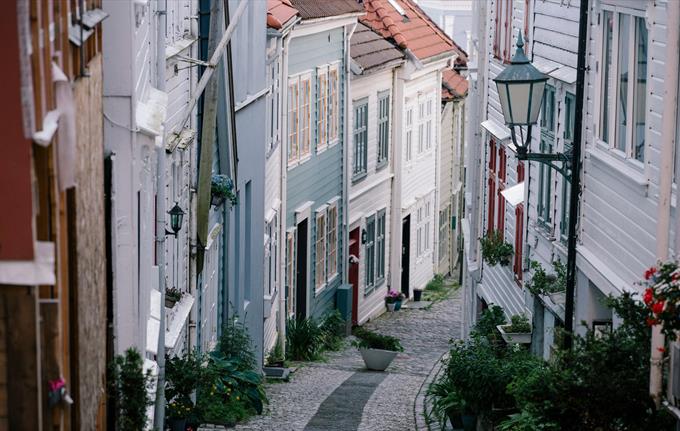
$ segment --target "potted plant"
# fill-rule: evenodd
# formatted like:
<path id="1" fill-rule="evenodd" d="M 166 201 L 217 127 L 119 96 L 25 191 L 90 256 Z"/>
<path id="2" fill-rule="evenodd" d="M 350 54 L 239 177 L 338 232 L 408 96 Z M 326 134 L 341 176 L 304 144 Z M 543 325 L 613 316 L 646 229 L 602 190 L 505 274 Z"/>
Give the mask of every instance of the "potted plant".
<path id="1" fill-rule="evenodd" d="M 398 299 L 400 294 L 396 291 L 392 290 L 390 290 L 384 299 L 385 299 L 385 303 L 387 308 L 389 312 L 391 312 L 395 311 L 396 305 L 396 303 Z"/>
<path id="2" fill-rule="evenodd" d="M 443 379 L 434 382 L 429 386 L 427 394 L 432 401 L 431 412 L 437 419 L 444 429 L 447 419 L 454 429 L 458 429 L 463 428 L 462 416 L 465 408 L 465 402 L 448 378 L 444 377 Z"/>
<path id="3" fill-rule="evenodd" d="M 196 409 L 192 396 L 203 378 L 205 356 L 197 351 L 191 351 L 187 353 L 179 356 L 166 356 L 166 385 L 165 387 L 167 403 L 166 410 L 166 421 L 172 431 L 185 431 L 187 426 L 187 420 L 196 415 Z"/>
<path id="4" fill-rule="evenodd" d="M 539 262 L 535 261 L 531 261 L 530 266 L 534 273 L 530 282 L 526 284 L 528 290 L 533 294 L 538 296 L 542 295 L 549 296 L 552 302 L 558 305 L 564 305 L 566 297 L 566 267 L 561 261 L 553 261 L 554 274 L 548 274 Z"/>
<path id="5" fill-rule="evenodd" d="M 501 266 L 505 266 L 509 265 L 513 251 L 512 245 L 504 241 L 503 232 L 494 230 L 485 237 L 480 239 L 483 258 L 489 265 L 493 265 L 500 264 Z"/>
<path id="6" fill-rule="evenodd" d="M 233 206 L 237 203 L 237 197 L 234 191 L 234 187 L 232 179 L 225 175 L 221 174 L 213 174 L 211 180 L 211 205 L 216 206 L 220 206 L 227 198 Z"/>
<path id="7" fill-rule="evenodd" d="M 396 298 L 395 305 L 395 311 L 397 311 L 401 309 L 402 303 L 405 298 L 405 295 L 402 293 L 398 293 Z"/>
<path id="8" fill-rule="evenodd" d="M 183 293 L 179 288 L 175 287 L 170 288 L 166 289 L 165 296 L 165 306 L 169 308 L 173 308 L 177 302 L 181 300 Z"/>
<path id="9" fill-rule="evenodd" d="M 497 327 L 504 341 L 510 344 L 529 344 L 531 341 L 532 328 L 528 318 L 523 314 L 511 316 L 511 323 L 508 325 L 498 325 Z"/>
<path id="10" fill-rule="evenodd" d="M 377 371 L 384 371 L 390 364 L 399 352 L 404 351 L 400 343 L 395 337 L 383 335 L 362 328 L 358 328 L 353 332 L 357 340 L 352 343 L 360 352 L 367 369 Z"/>

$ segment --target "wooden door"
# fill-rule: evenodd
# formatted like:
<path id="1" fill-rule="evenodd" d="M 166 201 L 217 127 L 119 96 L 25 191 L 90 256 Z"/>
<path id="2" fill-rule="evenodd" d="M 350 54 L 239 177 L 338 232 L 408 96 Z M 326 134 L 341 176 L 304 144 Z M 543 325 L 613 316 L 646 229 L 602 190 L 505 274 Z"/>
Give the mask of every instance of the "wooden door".
<path id="1" fill-rule="evenodd" d="M 349 263 L 349 282 L 352 286 L 352 325 L 358 325 L 358 308 L 359 286 L 359 260 Z M 354 256 L 358 259 L 360 256 L 360 228 L 358 227 L 350 232 L 349 241 L 349 250 L 350 256 Z"/>

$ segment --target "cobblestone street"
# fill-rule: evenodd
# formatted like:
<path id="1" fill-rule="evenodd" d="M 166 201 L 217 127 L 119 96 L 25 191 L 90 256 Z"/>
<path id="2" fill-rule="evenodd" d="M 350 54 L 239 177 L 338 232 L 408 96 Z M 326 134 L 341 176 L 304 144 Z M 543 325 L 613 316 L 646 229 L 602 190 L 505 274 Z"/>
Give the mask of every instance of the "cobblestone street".
<path id="1" fill-rule="evenodd" d="M 447 350 L 449 340 L 460 336 L 460 289 L 449 299 L 433 304 L 430 309 L 406 309 L 393 313 L 386 313 L 365 325 L 369 329 L 399 338 L 404 348 L 385 373 L 366 371 L 360 355 L 356 349 L 350 346 L 349 339 L 341 351 L 327 353 L 325 361 L 301 364 L 288 383 L 271 383 L 266 386 L 270 403 L 265 413 L 236 428 L 240 430 L 320 431 L 325 430 L 350 431 L 389 431 L 422 429 L 422 396 L 426 388 L 424 384 L 442 356 Z"/>

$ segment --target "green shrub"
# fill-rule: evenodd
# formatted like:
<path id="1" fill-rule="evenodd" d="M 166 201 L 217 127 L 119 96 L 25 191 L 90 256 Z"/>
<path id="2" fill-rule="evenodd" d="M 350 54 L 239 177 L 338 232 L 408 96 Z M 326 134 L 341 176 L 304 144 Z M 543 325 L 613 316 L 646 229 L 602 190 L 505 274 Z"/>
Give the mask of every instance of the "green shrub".
<path id="1" fill-rule="evenodd" d="M 506 318 L 502 307 L 495 305 L 491 305 L 490 307 L 483 311 L 472 331 L 471 334 L 473 338 L 478 337 L 482 337 L 487 339 L 494 344 L 502 341 L 502 338 L 496 326 L 506 324 Z"/>
<path id="2" fill-rule="evenodd" d="M 239 366 L 243 369 L 255 369 L 256 362 L 252 347 L 252 342 L 244 322 L 240 321 L 236 315 L 224 323 L 218 342 L 216 350 L 222 354 L 225 358 L 236 359 Z"/>
<path id="3" fill-rule="evenodd" d="M 397 338 L 391 336 L 383 335 L 367 330 L 361 327 L 359 327 L 354 330 L 353 334 L 358 340 L 353 343 L 354 346 L 361 349 L 376 349 L 394 351 L 403 351 L 403 348 Z"/>
<path id="4" fill-rule="evenodd" d="M 511 316 L 511 321 L 510 325 L 505 326 L 504 329 L 507 333 L 530 333 L 532 328 L 530 323 L 527 317 L 523 314 L 518 314 L 520 315 L 515 315 Z"/>
<path id="5" fill-rule="evenodd" d="M 322 349 L 327 350 L 336 351 L 342 348 L 345 332 L 346 322 L 342 317 L 338 309 L 336 309 L 326 315 L 321 322 L 320 327 L 322 334 Z"/>
<path id="6" fill-rule="evenodd" d="M 109 396 L 116 412 L 116 428 L 123 430 L 141 430 L 146 429 L 147 421 L 146 411 L 148 406 L 152 404 L 148 392 L 152 384 L 150 371 L 144 372 L 143 367 L 143 360 L 136 348 L 129 348 L 124 354 L 115 356 L 109 367 Z"/>
<path id="7" fill-rule="evenodd" d="M 303 361 L 309 361 L 319 359 L 323 344 L 323 332 L 315 320 L 311 318 L 305 319 L 290 318 L 287 323 L 286 334 L 286 356 L 292 360 Z"/>
<path id="8" fill-rule="evenodd" d="M 464 401 L 448 379 L 444 378 L 431 383 L 427 391 L 427 395 L 431 401 L 429 410 L 429 414 L 435 417 L 440 425 L 442 430 L 446 429 L 447 422 L 450 415 L 456 415 L 466 413 L 466 406 Z"/>
<path id="9" fill-rule="evenodd" d="M 166 415 L 169 418 L 195 418 L 197 413 L 195 407 L 192 397 L 196 389 L 202 381 L 204 373 L 203 368 L 205 357 L 196 350 L 184 355 L 180 355 L 172 357 L 166 357 L 166 387 L 165 391 L 167 404 Z"/>
<path id="10" fill-rule="evenodd" d="M 278 337 L 273 348 L 269 353 L 266 360 L 266 364 L 269 366 L 276 364 L 283 363 L 285 360 L 285 354 L 283 350 L 282 344 Z"/>
<path id="11" fill-rule="evenodd" d="M 487 234 L 487 236 L 480 239 L 483 259 L 490 265 L 494 265 L 499 264 L 503 266 L 509 265 L 511 257 L 513 253 L 513 249 L 512 245 L 504 241 L 503 232 L 495 230 Z"/>
<path id="12" fill-rule="evenodd" d="M 554 274 L 548 274 L 539 262 L 535 261 L 530 261 L 530 268 L 534 271 L 531 280 L 525 284 L 525 285 L 530 292 L 535 295 L 547 295 L 551 293 L 562 292 L 566 290 L 566 267 L 561 261 L 554 261 L 553 264 Z"/>

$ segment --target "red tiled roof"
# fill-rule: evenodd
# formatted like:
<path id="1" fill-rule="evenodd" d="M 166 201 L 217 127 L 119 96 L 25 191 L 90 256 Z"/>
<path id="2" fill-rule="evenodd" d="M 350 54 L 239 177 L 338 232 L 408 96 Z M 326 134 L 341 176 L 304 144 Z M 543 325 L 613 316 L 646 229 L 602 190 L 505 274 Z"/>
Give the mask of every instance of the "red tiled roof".
<path id="1" fill-rule="evenodd" d="M 267 0 L 267 26 L 276 29 L 281 29 L 283 25 L 298 15 L 298 10 L 293 7 L 289 0 Z"/>
<path id="2" fill-rule="evenodd" d="M 457 70 L 451 69 L 444 69 L 442 76 L 442 98 L 444 101 L 448 101 L 466 96 L 468 91 L 468 82 Z"/>
<path id="3" fill-rule="evenodd" d="M 360 12 L 364 12 L 363 7 L 359 4 L 357 0 L 290 0 L 292 6 L 298 10 L 302 19 L 309 19 L 322 18 Z"/>
<path id="4" fill-rule="evenodd" d="M 364 0 L 364 5 L 367 12 L 365 17 L 360 18 L 361 21 L 387 38 L 392 38 L 397 45 L 403 49 L 408 48 L 418 59 L 423 60 L 445 53 L 457 54 L 464 57 L 465 53 L 430 19 L 426 13 L 410 0 L 393 0 L 404 9 L 405 16 L 401 15 L 387 0 Z"/>

